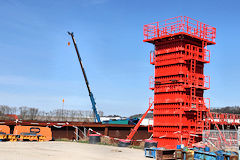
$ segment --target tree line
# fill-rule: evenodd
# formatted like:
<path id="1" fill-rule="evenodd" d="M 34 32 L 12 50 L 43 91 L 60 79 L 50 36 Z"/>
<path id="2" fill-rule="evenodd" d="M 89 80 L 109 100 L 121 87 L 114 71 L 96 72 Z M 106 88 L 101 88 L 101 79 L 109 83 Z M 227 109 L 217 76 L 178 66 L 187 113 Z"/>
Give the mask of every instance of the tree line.
<path id="1" fill-rule="evenodd" d="M 240 114 L 240 106 L 225 106 L 227 107 L 217 108 L 212 108 L 211 110 L 212 112 L 223 113 L 229 113 L 236 114 Z"/>
<path id="2" fill-rule="evenodd" d="M 60 109 L 56 109 L 48 111 L 39 110 L 38 108 L 24 106 L 18 107 L 13 107 L 5 105 L 0 105 L 0 118 L 1 120 L 5 120 L 14 119 L 10 116 L 7 115 L 17 115 L 19 120 L 28 120 L 47 121 L 75 121 L 88 122 L 92 122 L 94 121 L 93 112 L 90 110 L 74 110 Z M 99 111 L 99 115 L 102 116 L 103 116 L 103 112 L 101 111 Z"/>

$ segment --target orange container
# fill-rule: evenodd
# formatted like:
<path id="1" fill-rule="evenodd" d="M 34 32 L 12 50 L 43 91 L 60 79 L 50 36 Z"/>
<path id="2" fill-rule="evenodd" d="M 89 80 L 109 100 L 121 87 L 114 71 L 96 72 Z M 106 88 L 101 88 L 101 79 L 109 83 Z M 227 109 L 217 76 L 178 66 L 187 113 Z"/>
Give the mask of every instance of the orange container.
<path id="1" fill-rule="evenodd" d="M 13 134 L 16 135 L 21 135 L 21 133 L 32 133 L 38 135 L 40 135 L 46 137 L 45 140 L 46 141 L 52 140 L 52 135 L 51 128 L 47 127 L 33 126 L 16 126 L 15 125 Z"/>
<path id="2" fill-rule="evenodd" d="M 10 134 L 10 130 L 9 126 L 5 125 L 0 125 L 0 132 L 2 132 L 6 134 Z"/>

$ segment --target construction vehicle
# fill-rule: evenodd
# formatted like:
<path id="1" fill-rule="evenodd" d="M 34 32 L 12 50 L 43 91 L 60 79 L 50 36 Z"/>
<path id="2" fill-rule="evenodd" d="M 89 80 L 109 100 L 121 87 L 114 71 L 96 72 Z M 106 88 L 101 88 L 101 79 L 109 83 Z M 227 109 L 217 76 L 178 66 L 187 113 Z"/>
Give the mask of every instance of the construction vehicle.
<path id="1" fill-rule="evenodd" d="M 83 74 L 85 81 L 89 94 L 90 100 L 92 105 L 93 115 L 94 113 L 94 118 L 95 122 L 99 122 L 99 123 L 101 122 L 100 117 L 97 111 L 96 104 L 93 94 L 90 89 L 89 83 L 87 78 L 86 73 L 84 69 L 80 55 L 78 49 L 74 36 L 73 32 L 68 32 L 68 33 L 71 37 L 76 51 L 78 58 Z"/>

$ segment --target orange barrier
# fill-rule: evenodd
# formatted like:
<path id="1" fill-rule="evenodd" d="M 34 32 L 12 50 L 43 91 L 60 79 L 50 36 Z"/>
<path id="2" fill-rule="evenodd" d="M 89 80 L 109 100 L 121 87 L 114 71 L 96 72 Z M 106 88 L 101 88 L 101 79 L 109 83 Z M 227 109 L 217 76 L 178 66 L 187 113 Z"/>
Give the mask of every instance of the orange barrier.
<path id="1" fill-rule="evenodd" d="M 13 134 L 16 135 L 20 135 L 20 139 L 18 140 L 28 140 L 32 141 L 37 140 L 37 136 L 39 139 L 39 141 L 47 141 L 52 140 L 52 135 L 51 128 L 47 127 L 31 126 L 16 126 L 15 125 Z"/>

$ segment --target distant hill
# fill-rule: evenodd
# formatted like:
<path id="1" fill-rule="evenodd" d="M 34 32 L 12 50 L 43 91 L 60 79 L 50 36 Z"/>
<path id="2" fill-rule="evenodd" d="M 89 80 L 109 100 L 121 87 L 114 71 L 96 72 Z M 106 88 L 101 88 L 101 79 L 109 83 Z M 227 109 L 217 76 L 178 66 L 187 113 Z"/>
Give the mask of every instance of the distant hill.
<path id="1" fill-rule="evenodd" d="M 240 114 L 240 106 L 225 106 L 227 107 L 217 108 L 212 108 L 211 110 L 212 112 L 223 113 L 229 113 L 236 114 Z"/>
<path id="2" fill-rule="evenodd" d="M 142 114 L 136 114 L 129 117 L 130 118 L 139 118 L 139 119 L 144 115 Z M 145 118 L 153 118 L 153 113 L 148 113 Z"/>
<path id="3" fill-rule="evenodd" d="M 217 108 L 213 108 L 212 107 L 211 112 L 222 113 L 229 113 L 236 114 L 240 114 L 240 106 L 225 106 L 227 107 Z M 139 119 L 141 118 L 143 114 L 136 114 L 129 117 L 130 118 L 139 118 Z M 146 117 L 147 118 L 153 118 L 153 113 L 148 113 Z"/>

